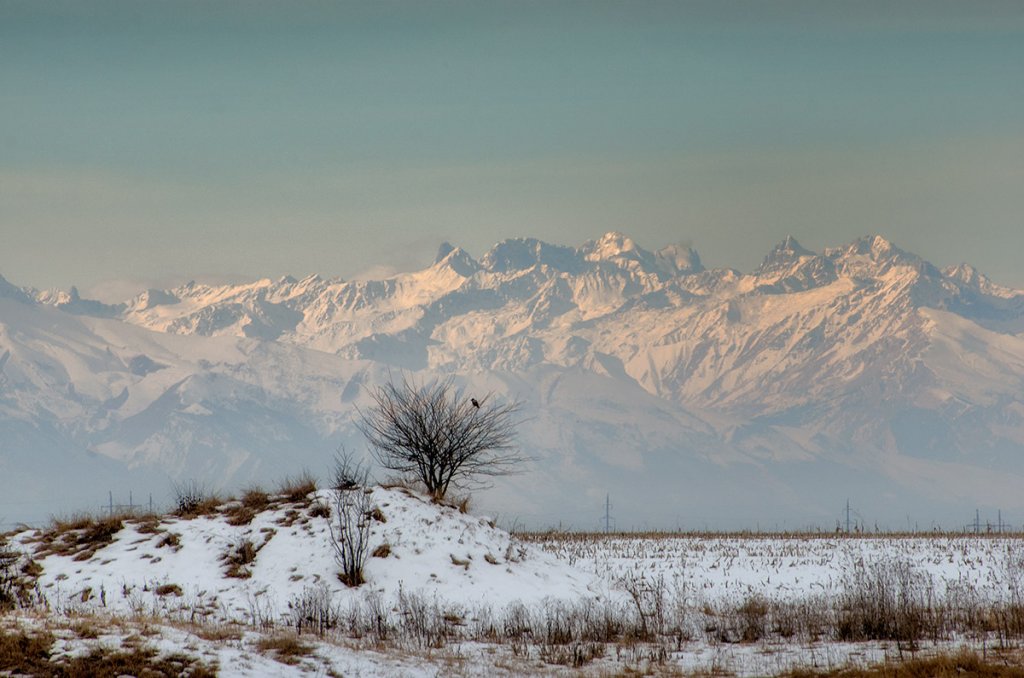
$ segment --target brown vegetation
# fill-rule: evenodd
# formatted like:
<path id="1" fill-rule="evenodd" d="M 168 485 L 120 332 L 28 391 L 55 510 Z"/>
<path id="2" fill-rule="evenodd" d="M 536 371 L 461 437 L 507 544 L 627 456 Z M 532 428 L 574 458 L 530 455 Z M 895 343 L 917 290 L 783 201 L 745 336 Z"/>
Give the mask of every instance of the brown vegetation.
<path id="1" fill-rule="evenodd" d="M 281 663 L 292 665 L 297 664 L 303 657 L 311 655 L 314 647 L 300 641 L 297 636 L 289 634 L 276 634 L 270 636 L 266 636 L 257 641 L 257 649 L 261 652 L 268 654 Z"/>
<path id="2" fill-rule="evenodd" d="M 204 663 L 199 659 L 178 653 L 163 657 L 154 649 L 140 645 L 116 650 L 100 646 L 94 647 L 85 655 L 55 657 L 52 651 L 54 636 L 48 632 L 30 633 L 24 630 L 12 630 L 0 629 L 0 672 L 18 675 L 28 675 L 38 678 L 85 678 L 93 676 L 110 676 L 127 675 L 161 677 L 189 676 L 193 678 L 211 678 L 216 676 L 216 668 Z"/>
<path id="3" fill-rule="evenodd" d="M 941 655 L 933 657 L 912 659 L 901 662 L 892 662 L 865 668 L 852 667 L 828 670 L 799 669 L 785 673 L 781 678 L 1024 678 L 1024 668 L 1016 661 L 1011 663 L 1005 660 L 983 658 L 976 653 L 966 651 L 953 655 Z"/>

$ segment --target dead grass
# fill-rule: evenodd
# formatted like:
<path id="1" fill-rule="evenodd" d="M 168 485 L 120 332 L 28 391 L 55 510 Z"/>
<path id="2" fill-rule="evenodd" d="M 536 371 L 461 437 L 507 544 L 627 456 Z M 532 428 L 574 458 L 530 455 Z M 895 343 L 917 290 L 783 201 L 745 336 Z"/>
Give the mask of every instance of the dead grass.
<path id="1" fill-rule="evenodd" d="M 52 517 L 50 526 L 40 532 L 34 541 L 37 545 L 34 552 L 37 557 L 45 557 L 49 555 L 59 555 L 73 558 L 80 561 L 89 559 L 101 548 L 111 542 L 115 534 L 123 528 L 125 520 L 131 515 L 119 514 L 100 516 L 82 513 L 68 518 Z"/>
<path id="2" fill-rule="evenodd" d="M 304 470 L 296 476 L 288 476 L 283 479 L 279 485 L 278 492 L 286 501 L 294 503 L 309 503 L 311 500 L 309 495 L 317 490 L 317 480 L 308 470 Z"/>
<path id="3" fill-rule="evenodd" d="M 159 548 L 168 547 L 175 551 L 181 549 L 180 536 L 178 533 L 168 532 L 157 542 L 156 547 Z"/>
<path id="4" fill-rule="evenodd" d="M 913 659 L 898 663 L 888 663 L 865 668 L 845 668 L 826 671 L 809 669 L 800 669 L 785 673 L 781 678 L 1024 678 L 1024 670 L 1021 666 L 1019 658 L 1013 660 L 1005 658 L 984 658 L 973 652 L 965 651 L 954 655 L 943 655 L 927 658 Z"/>
<path id="5" fill-rule="evenodd" d="M 244 492 L 240 500 L 225 507 L 222 512 L 226 517 L 228 524 L 238 526 L 249 524 L 257 514 L 271 507 L 273 503 L 270 494 L 258 487 L 251 487 Z"/>
<path id="6" fill-rule="evenodd" d="M 226 564 L 225 576 L 233 578 L 244 579 L 251 577 L 251 571 L 247 566 L 254 562 L 259 550 L 251 540 L 247 539 L 241 539 L 222 555 L 222 559 Z"/>
<path id="7" fill-rule="evenodd" d="M 288 665 L 296 665 L 303 657 L 310 656 L 313 652 L 313 646 L 300 641 L 297 636 L 290 634 L 277 634 L 260 638 L 257 642 L 256 647 L 262 653 L 270 655 L 275 660 Z"/>
<path id="8" fill-rule="evenodd" d="M 180 586 L 176 584 L 166 584 L 158 586 L 154 590 L 157 596 L 162 596 L 172 595 L 180 597 L 184 594 Z"/>
<path id="9" fill-rule="evenodd" d="M 325 502 L 317 500 L 313 503 L 308 512 L 309 516 L 314 518 L 318 517 L 328 519 L 330 518 L 331 513 L 329 505 Z"/>
<path id="10" fill-rule="evenodd" d="M 216 676 L 216 667 L 208 665 L 197 658 L 178 653 L 161 657 L 156 650 L 141 644 L 116 650 L 100 646 L 92 648 L 87 655 L 54 658 L 52 650 L 55 637 L 49 632 L 30 633 L 22 629 L 13 631 L 0 628 L 0 672 L 10 675 L 25 675 L 37 678 L 80 678 L 127 675 L 153 677 L 164 677 L 189 676 L 193 678 L 211 678 Z"/>

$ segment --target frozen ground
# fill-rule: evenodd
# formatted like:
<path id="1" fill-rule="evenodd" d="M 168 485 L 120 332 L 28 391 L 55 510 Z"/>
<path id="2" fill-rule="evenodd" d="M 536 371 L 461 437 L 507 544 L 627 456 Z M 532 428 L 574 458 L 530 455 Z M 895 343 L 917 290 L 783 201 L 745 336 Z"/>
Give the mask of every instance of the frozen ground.
<path id="1" fill-rule="evenodd" d="M 1024 592 L 1024 570 L 1021 565 L 1023 543 L 1019 536 L 1003 537 L 985 534 L 948 536 L 716 536 L 712 535 L 635 537 L 555 535 L 535 538 L 533 542 L 565 563 L 612 583 L 631 576 L 662 577 L 668 585 L 685 589 L 693 600 L 712 603 L 733 601 L 755 594 L 778 600 L 797 600 L 811 596 L 838 596 L 864 571 L 907 567 L 939 596 L 969 588 L 984 600 L 1000 601 L 1012 590 Z"/>
<path id="2" fill-rule="evenodd" d="M 837 667 L 993 642 L 992 631 L 951 622 L 926 643 L 880 638 L 848 643 L 829 630 L 846 597 L 866 586 L 883 597 L 894 593 L 922 601 L 959 601 L 943 614 L 953 615 L 963 607 L 991 612 L 1019 607 L 1024 589 L 1023 542 L 1018 536 L 631 536 L 541 535 L 513 537 L 487 519 L 433 503 L 409 490 L 377 488 L 366 495 L 371 512 L 364 585 L 353 589 L 339 582 L 331 535 L 340 514 L 335 492 L 323 490 L 293 501 L 278 495 L 260 510 L 246 514 L 237 500 L 208 515 L 189 519 L 167 516 L 130 520 L 109 536 L 90 537 L 87 526 L 59 535 L 29 529 L 9 536 L 9 545 L 34 558 L 39 567 L 32 596 L 36 606 L 0 617 L 3 627 L 53 632 L 58 656 L 142 642 L 164 654 L 184 652 L 218 668 L 220 676 L 333 675 L 383 676 L 588 674 L 608 675 L 627 667 L 665 672 L 678 669 L 716 674 L 773 675 L 795 666 Z M 269 641 L 293 637 L 297 628 L 302 651 L 287 657 Z M 999 636 L 1003 646 L 1017 646 L 1020 636 Z M 795 630 L 779 631 L 788 618 Z M 83 623 L 101 630 L 83 634 Z M 596 630 L 610 628 L 604 641 Z"/>

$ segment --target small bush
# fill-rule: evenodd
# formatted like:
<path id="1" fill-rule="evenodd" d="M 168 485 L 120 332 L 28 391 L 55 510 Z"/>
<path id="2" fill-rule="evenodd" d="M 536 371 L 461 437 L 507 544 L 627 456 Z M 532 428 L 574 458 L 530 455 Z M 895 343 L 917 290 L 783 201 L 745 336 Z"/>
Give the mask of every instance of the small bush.
<path id="1" fill-rule="evenodd" d="M 182 518 L 192 518 L 215 513 L 221 502 L 217 496 L 195 480 L 191 480 L 181 483 L 175 483 L 173 487 L 174 495 L 174 507 L 171 513 Z"/>
<path id="2" fill-rule="evenodd" d="M 369 490 L 361 488 L 346 490 L 336 490 L 332 519 L 329 523 L 331 538 L 331 543 L 339 569 L 339 580 L 351 587 L 358 586 L 365 582 L 363 570 L 369 547 L 369 539 L 371 531 L 372 496 Z"/>

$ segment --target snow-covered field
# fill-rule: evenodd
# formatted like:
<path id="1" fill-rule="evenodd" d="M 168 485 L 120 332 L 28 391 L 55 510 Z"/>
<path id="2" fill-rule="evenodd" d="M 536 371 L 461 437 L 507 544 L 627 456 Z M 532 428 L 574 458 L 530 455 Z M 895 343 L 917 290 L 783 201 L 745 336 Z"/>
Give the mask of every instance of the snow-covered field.
<path id="1" fill-rule="evenodd" d="M 0 617 L 2 628 L 53 632 L 56 656 L 81 656 L 101 646 L 112 651 L 140 641 L 162 656 L 182 652 L 226 675 L 526 675 L 575 672 L 605 676 L 628 667 L 667 672 L 678 669 L 745 675 L 775 675 L 795 666 L 828 667 L 879 661 L 919 651 L 944 651 L 984 643 L 1015 647 L 1024 637 L 1024 540 L 1017 536 L 950 536 L 510 535 L 487 519 L 434 503 L 405 488 L 367 490 L 365 583 L 353 589 L 340 582 L 333 544 L 339 534 L 340 494 L 325 489 L 304 497 L 270 496 L 252 511 L 237 499 L 199 517 L 153 516 L 124 520 L 105 530 L 102 521 L 8 534 L 7 547 L 23 554 L 16 569 L 28 583 L 20 609 Z M 289 640 L 292 652 L 274 645 Z"/>

